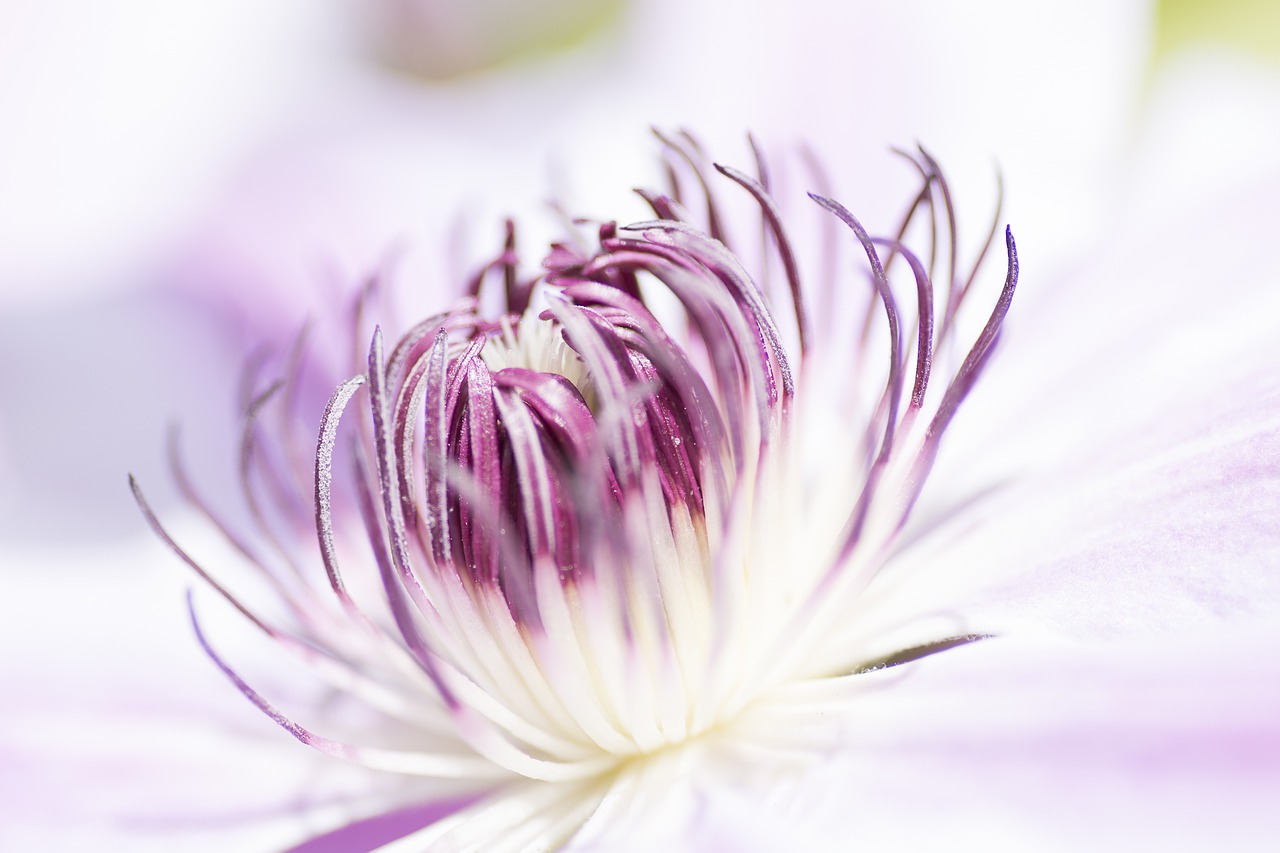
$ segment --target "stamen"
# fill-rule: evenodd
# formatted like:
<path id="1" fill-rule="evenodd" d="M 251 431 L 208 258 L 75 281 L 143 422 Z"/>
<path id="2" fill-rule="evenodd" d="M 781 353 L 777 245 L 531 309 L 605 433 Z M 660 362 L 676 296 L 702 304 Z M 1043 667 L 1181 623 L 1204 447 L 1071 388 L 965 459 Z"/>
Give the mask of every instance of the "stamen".
<path id="1" fill-rule="evenodd" d="M 279 583 L 278 579 L 254 549 L 215 511 L 195 488 L 184 463 L 180 447 L 180 426 L 173 422 L 167 432 L 166 444 L 169 467 L 172 476 L 183 499 L 214 525 L 226 540 L 231 545 L 262 571 L 264 575 Z"/>
<path id="2" fill-rule="evenodd" d="M 260 710 L 301 742 L 322 753 L 374 769 L 397 773 L 442 778 L 475 779 L 500 779 L 508 775 L 505 771 L 479 756 L 470 755 L 448 756 L 437 753 L 404 752 L 353 746 L 318 735 L 297 723 L 279 711 L 260 694 L 247 684 L 241 676 L 214 651 L 203 633 L 189 593 L 188 607 L 196 638 L 204 651 L 229 680 Z"/>
<path id="3" fill-rule="evenodd" d="M 370 391 L 370 405 L 374 431 L 375 457 L 379 488 L 383 501 L 382 509 L 386 520 L 392 562 L 412 600 L 423 614 L 434 613 L 434 609 L 413 570 L 408 551 L 405 523 L 396 480 L 392 473 L 395 458 L 386 424 L 386 402 L 383 381 L 384 375 L 381 328 L 375 328 L 369 354 L 367 379 Z M 418 658 L 447 705 L 454 712 L 459 711 L 459 702 L 443 680 L 433 655 L 426 653 Z"/>
<path id="4" fill-rule="evenodd" d="M 448 339 L 447 333 L 441 330 L 437 335 L 428 357 L 424 359 L 425 371 L 422 389 L 425 396 L 424 413 L 424 459 L 426 476 L 427 526 L 431 532 L 432 556 L 438 562 L 447 564 L 452 554 L 448 498 L 445 480 L 448 463 L 448 437 L 447 398 L 445 391 Z M 371 361 L 370 370 L 375 369 Z"/>
<path id="5" fill-rule="evenodd" d="M 794 383 L 790 367 L 776 326 L 750 276 L 724 244 L 682 223 L 656 221 L 628 226 L 627 230 L 644 232 L 650 240 L 659 239 L 665 234 L 671 245 L 686 252 L 689 257 L 696 258 L 726 286 L 735 300 L 748 308 L 749 318 L 756 327 L 761 360 L 767 385 L 766 399 L 772 404 L 780 400 L 787 401 L 794 395 Z M 781 376 L 782 396 L 778 394 L 773 367 L 775 363 Z"/>
<path id="6" fill-rule="evenodd" d="M 456 780 L 452 795 L 487 788 L 492 797 L 395 842 L 397 849 L 546 847 L 570 837 L 610 792 L 618 796 L 694 738 L 760 734 L 802 705 L 826 701 L 869 670 L 899 666 L 988 636 L 955 635 L 887 654 L 848 615 L 879 606 L 905 524 L 951 420 L 993 352 L 1018 279 L 1018 259 L 1010 231 L 1006 284 L 987 322 L 944 390 L 929 391 L 934 374 L 953 370 L 952 322 L 975 277 L 957 280 L 956 226 L 949 188 L 930 153 L 906 154 L 923 180 L 895 238 L 875 238 L 825 191 L 809 196 L 819 204 L 827 275 L 808 292 L 760 146 L 750 137 L 758 178 L 724 165 L 714 168 L 748 192 L 760 214 L 758 271 L 725 243 L 702 148 L 689 133 L 658 133 L 673 185 L 669 195 L 638 191 L 660 218 L 627 227 L 599 221 L 549 250 L 540 279 L 521 277 L 514 222 L 506 221 L 502 249 L 466 281 L 465 295 L 450 308 L 409 326 L 387 354 L 378 324 L 355 376 L 338 385 L 318 422 L 311 495 L 299 495 L 294 427 L 309 326 L 294 341 L 283 382 L 247 399 L 238 457 L 244 501 L 273 562 L 259 559 L 259 542 L 240 539 L 199 497 L 179 459 L 175 431 L 168 450 L 179 490 L 281 598 L 288 619 L 278 628 L 212 576 L 163 529 L 132 477 L 130 486 L 146 521 L 166 545 L 241 616 L 336 692 L 409 727 L 417 735 L 396 744 L 402 725 L 381 728 L 391 748 L 372 748 L 319 734 L 282 712 L 212 648 L 187 596 L 197 640 L 216 666 L 254 706 L 300 741 L 325 754 L 381 770 Z M 808 313 L 815 293 L 829 307 L 835 298 L 837 220 L 854 232 L 872 287 L 856 291 L 853 322 L 833 330 L 837 310 Z M 313 526 L 331 596 L 290 561 L 292 527 Z M 945 210 L 950 274 L 940 331 L 932 275 Z M 702 186 L 708 227 L 682 207 L 676 183 L 690 174 Z M 870 349 L 879 302 L 890 343 L 883 389 Z M 904 243 L 927 203 L 932 233 L 930 263 Z M 355 302 L 352 325 L 391 300 L 373 277 Z M 912 269 L 915 306 L 900 303 L 888 270 L 899 256 Z M 796 332 L 783 335 L 769 304 L 781 300 L 778 266 L 785 275 Z M 803 739 L 784 734 L 759 754 L 796 758 Z M 850 426 L 846 445 L 816 446 L 830 422 Z M 857 363 L 818 374 L 814 355 L 847 354 Z M 260 414 L 283 388 L 283 408 L 269 425 Z M 297 572 L 299 584 L 274 562 L 273 549 Z M 363 385 L 369 409 L 348 407 Z M 367 589 L 356 582 L 361 566 L 376 583 Z M 799 343 L 795 370 L 785 341 Z M 345 458 L 334 468 L 341 432 Z M 808 164 L 821 190 L 822 167 Z"/>
<path id="7" fill-rule="evenodd" d="M 932 359 L 933 321 L 933 287 L 926 271 L 916 255 L 899 242 L 875 238 L 872 243 L 889 247 L 906 258 L 913 272 L 917 286 L 917 310 L 918 344 L 915 381 L 911 395 L 910 404 L 913 409 L 921 409 L 928 381 Z"/>
<path id="8" fill-rule="evenodd" d="M 714 164 L 717 170 L 749 191 L 761 207 L 764 216 L 777 244 L 788 282 L 798 333 L 802 358 L 809 350 L 809 330 L 797 265 L 792 248 L 783 228 L 777 206 L 763 185 L 731 167 Z"/>
<path id="9" fill-rule="evenodd" d="M 1019 268 L 1016 245 L 1010 228 L 1006 228 L 1006 241 L 1008 264 L 1006 280 L 996 305 L 983 329 L 946 392 L 928 431 L 928 439 L 935 439 L 944 431 L 964 397 L 969 391 L 983 367 L 1009 309 L 1018 280 Z"/>
<path id="10" fill-rule="evenodd" d="M 1003 175 L 998 168 L 996 174 L 997 200 L 989 231 L 980 251 L 964 283 L 955 300 L 948 305 L 940 335 L 945 336 L 948 332 L 957 310 L 966 297 L 989 250 L 994 243 L 1001 219 L 1004 197 Z"/>
<path id="11" fill-rule="evenodd" d="M 338 424 L 348 402 L 365 380 L 364 376 L 357 376 L 340 385 L 331 397 L 322 416 L 315 463 L 315 520 L 323 562 L 333 590 L 343 604 L 349 606 L 353 605 L 342 581 L 336 559 L 332 518 L 332 468 L 333 452 Z"/>
<path id="12" fill-rule="evenodd" d="M 888 407 L 888 416 L 876 466 L 881 467 L 885 464 L 892 449 L 902 388 L 902 361 L 900 353 L 901 346 L 898 313 L 892 291 L 871 239 L 865 229 L 849 211 L 837 202 L 809 193 L 810 198 L 835 215 L 852 230 L 864 249 L 871 267 L 873 283 L 884 307 L 889 328 L 890 342 L 890 366 L 885 395 Z M 862 508 L 855 512 L 855 517 L 860 518 L 865 511 L 865 504 L 870 495 L 865 493 L 858 503 Z M 860 520 L 853 527 L 860 527 Z"/>
<path id="13" fill-rule="evenodd" d="M 1006 227 L 1006 242 L 1008 262 L 1006 279 L 1000 295 L 987 322 L 946 391 L 928 427 L 920 450 L 914 462 L 908 480 L 909 486 L 906 510 L 910 509 L 918 497 L 938 452 L 941 437 L 964 399 L 972 388 L 994 348 L 1000 328 L 1010 307 L 1018 279 L 1019 267 L 1015 241 L 1010 228 Z"/>
<path id="14" fill-rule="evenodd" d="M 936 184 L 942 195 L 948 230 L 948 272 L 947 299 L 948 311 L 951 312 L 951 305 L 957 301 L 957 289 L 959 285 L 957 277 L 957 263 L 958 239 L 956 217 L 950 189 L 944 174 L 936 161 L 923 146 L 917 144 L 917 148 L 928 169 L 929 183 Z"/>
<path id="15" fill-rule="evenodd" d="M 294 435 L 301 374 L 305 348 L 313 324 L 308 320 L 301 327 L 288 351 L 284 366 L 284 383 L 282 404 L 278 409 L 278 428 L 283 435 Z M 283 449 L 290 474 L 289 480 L 294 492 L 295 500 L 300 504 L 305 503 L 310 491 L 310 465 L 305 455 L 306 442 L 302 440 L 286 442 Z"/>
<path id="16" fill-rule="evenodd" d="M 938 653 L 994 637 L 989 634 L 968 634 L 943 639 L 901 650 L 885 656 L 862 663 L 852 670 L 852 674 L 859 674 L 891 668 L 920 660 Z"/>
<path id="17" fill-rule="evenodd" d="M 655 136 L 687 165 L 701 189 L 706 202 L 707 212 L 707 233 L 713 240 L 724 241 L 723 230 L 718 213 L 714 195 L 706 178 L 701 163 L 705 158 L 697 144 L 687 132 L 680 133 L 689 146 L 681 145 L 656 128 L 650 128 Z"/>
<path id="18" fill-rule="evenodd" d="M 284 385 L 283 381 L 277 381 L 251 400 L 243 417 L 239 448 L 239 470 L 241 491 L 250 514 L 260 533 L 296 576 L 300 579 L 305 577 L 303 570 L 268 520 L 252 483 L 253 462 L 256 448 L 257 418 L 263 407 Z M 293 497 L 286 489 L 276 488 L 274 492 L 282 504 L 296 513 L 302 507 L 293 503 Z M 262 461 L 266 471 L 268 484 L 278 485 L 278 481 L 269 475 L 274 471 L 268 460 Z"/>

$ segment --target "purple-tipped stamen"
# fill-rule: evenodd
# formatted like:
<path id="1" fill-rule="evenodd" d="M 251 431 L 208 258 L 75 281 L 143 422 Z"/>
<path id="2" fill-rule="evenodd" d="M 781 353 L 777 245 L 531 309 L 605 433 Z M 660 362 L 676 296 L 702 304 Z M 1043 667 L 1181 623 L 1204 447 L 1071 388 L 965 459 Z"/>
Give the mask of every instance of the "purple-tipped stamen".
<path id="1" fill-rule="evenodd" d="M 886 655 L 853 650 L 821 673 L 810 672 L 824 636 L 836 631 L 892 560 L 947 429 L 994 350 L 1018 280 L 1017 246 L 1006 228 L 1007 279 L 985 325 L 956 365 L 955 329 L 995 230 L 962 280 L 951 187 L 928 151 L 904 154 L 920 175 L 921 186 L 892 236 L 877 237 L 830 195 L 820 165 L 811 163 L 824 238 L 816 278 L 797 252 L 759 146 L 751 139 L 758 177 L 710 162 L 698 142 L 684 132 L 661 139 L 671 182 L 669 194 L 638 190 L 659 218 L 623 228 L 599 222 L 594 245 L 569 239 L 552 245 L 537 278 L 522 273 L 513 221 L 505 224 L 501 249 L 462 286 L 452 306 L 383 339 L 395 317 L 379 317 L 357 375 L 337 385 L 318 423 L 309 506 L 296 494 L 300 454 L 292 434 L 315 328 L 304 329 L 285 358 L 284 379 L 255 394 L 256 372 L 247 384 L 239 460 L 242 489 L 259 542 L 240 536 L 203 501 L 171 448 L 178 489 L 284 605 L 291 628 L 276 626 L 226 578 L 212 574 L 166 532 L 131 478 L 135 498 L 151 528 L 219 597 L 328 684 L 425 735 L 399 749 L 373 748 L 313 732 L 260 693 L 211 646 L 191 607 L 197 639 L 212 661 L 249 701 L 293 736 L 325 754 L 384 770 L 493 786 L 492 799 L 476 806 L 480 821 L 492 819 L 508 782 L 558 781 L 588 797 L 552 821 L 557 828 L 581 820 L 644 759 L 716 729 L 793 677 L 844 679 L 916 660 L 987 636 L 960 631 Z M 749 193 L 763 257 L 755 270 L 732 244 L 712 185 L 717 174 Z M 858 259 L 852 281 L 867 293 L 866 315 L 836 316 L 838 258 L 845 249 Z M 354 305 L 352 324 L 359 329 L 384 284 L 374 277 Z M 933 277 L 940 247 L 946 254 L 947 287 L 937 293 Z M 761 287 L 769 265 L 782 271 L 787 287 Z M 884 328 L 888 353 L 871 354 L 869 341 Z M 681 174 L 701 190 L 681 202 Z M 919 230 L 928 233 L 927 254 L 909 245 Z M 279 405 L 274 433 L 264 410 Z"/>

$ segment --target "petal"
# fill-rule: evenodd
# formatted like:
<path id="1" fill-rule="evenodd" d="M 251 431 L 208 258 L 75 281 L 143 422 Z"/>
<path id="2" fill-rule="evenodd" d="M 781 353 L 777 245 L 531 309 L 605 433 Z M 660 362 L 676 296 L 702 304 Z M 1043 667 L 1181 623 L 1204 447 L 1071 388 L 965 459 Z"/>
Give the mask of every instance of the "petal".
<path id="1" fill-rule="evenodd" d="M 1280 436 L 1280 381 L 1223 387 L 1218 399 L 1196 399 L 1200 417 L 1181 416 L 1127 442 L 1100 451 L 1095 459 L 1078 459 L 1074 470 L 1056 469 L 1038 474 L 966 508 L 895 562 L 882 590 L 887 602 L 877 616 L 906 618 L 910 609 L 952 617 L 947 634 L 975 632 L 1010 634 L 1047 633 L 1085 638 L 1137 634 L 1180 634 L 1229 621 L 1266 621 L 1280 609 Z"/>
<path id="2" fill-rule="evenodd" d="M 1066 646 L 993 640 L 864 679 L 842 711 L 844 745 L 806 772 L 752 786 L 709 771 L 693 771 L 670 785 L 674 793 L 656 794 L 641 824 L 625 826 L 600 849 L 744 850 L 951 849 L 981 844 L 983 849 L 1261 849 L 1278 838 L 1272 807 L 1280 791 L 1280 655 L 1280 632 L 1220 634 L 1200 643 Z"/>
<path id="3" fill-rule="evenodd" d="M 0 708 L 0 850 L 59 850 L 204 851 L 280 849 L 340 825 L 400 807 L 457 799 L 433 783 L 369 771 L 316 754 L 302 747 L 242 699 L 200 654 L 180 605 L 187 580 L 151 536 L 133 541 L 0 549 L 7 594 L 0 598 L 0 674 L 8 699 Z M 181 523 L 176 531 L 188 542 L 196 539 Z M 258 637 L 246 650 L 262 651 Z M 208 550 L 210 541 L 197 541 L 198 550 Z"/>
<path id="4" fill-rule="evenodd" d="M 219 497 L 236 494 L 234 474 L 227 462 L 233 444 L 235 375 L 245 356 L 239 344 L 229 340 L 216 318 L 172 293 L 156 289 L 81 303 L 0 312 L 0 363 L 14 366 L 0 375 L 0 497 L 0 544 L 65 544 L 70 540 L 124 538 L 140 531 L 138 513 L 125 497 L 125 473 L 131 469 L 152 486 L 162 508 L 174 500 L 160 489 L 170 481 L 163 454 L 166 421 L 180 417 L 187 450 L 218 448 L 216 453 L 189 456 L 192 474 L 206 494 Z M 32 570 L 16 558 L 0 563 L 0 579 Z M 31 567 L 43 564 L 37 549 L 30 551 Z"/>
<path id="5" fill-rule="evenodd" d="M 1265 253 L 1280 212 L 1280 175 L 1272 162 L 1256 158 L 1248 185 L 1229 180 L 1191 187 L 1192 198 L 1179 207 L 1164 194 L 1161 210 L 1145 201 L 1160 176 L 1144 175 L 1117 239 L 1060 285 L 1030 276 L 1007 325 L 1003 347 L 947 437 L 920 516 L 953 516 L 903 558 L 901 592 L 965 616 L 963 631 L 1044 631 L 1081 636 L 1179 632 L 1231 619 L 1264 619 L 1280 610 L 1280 471 L 1280 379 L 1275 372 L 1280 294 Z M 1280 100 L 1280 77 L 1252 77 L 1255 97 L 1218 116 L 1219 123 L 1243 133 Z M 1183 106 L 1201 103 L 1202 88 L 1184 79 Z M 1156 138 L 1150 158 L 1166 156 Z M 1163 176 L 1176 182 L 1184 171 Z"/>
<path id="6" fill-rule="evenodd" d="M 471 803 L 474 797 L 460 800 L 449 800 L 412 806 L 343 825 L 336 829 L 291 848 L 287 853 L 360 853 L 372 851 L 450 816 Z"/>

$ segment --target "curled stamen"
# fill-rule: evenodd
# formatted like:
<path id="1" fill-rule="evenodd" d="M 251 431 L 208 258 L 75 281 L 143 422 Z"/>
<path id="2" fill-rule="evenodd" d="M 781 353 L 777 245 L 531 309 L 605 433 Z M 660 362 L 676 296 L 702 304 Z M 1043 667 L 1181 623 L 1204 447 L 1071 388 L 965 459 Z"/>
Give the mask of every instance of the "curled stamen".
<path id="1" fill-rule="evenodd" d="M 862 246 L 872 270 L 872 281 L 885 310 L 890 339 L 890 364 L 886 390 L 888 413 L 884 434 L 877 460 L 877 465 L 884 465 L 893 446 L 894 434 L 898 424 L 897 416 L 902 387 L 902 370 L 900 325 L 896 305 L 890 285 L 870 237 L 861 224 L 849 211 L 837 202 L 810 193 L 810 198 L 832 213 L 852 230 Z M 859 518 L 864 510 L 857 510 L 854 515 Z M 860 499 L 859 504 L 864 504 L 866 499 Z"/>
<path id="2" fill-rule="evenodd" d="M 897 241 L 875 239 L 873 243 L 887 246 L 904 257 L 911 268 L 917 284 L 917 313 L 918 341 L 916 375 L 910 399 L 911 408 L 917 409 L 921 408 L 928 381 L 932 359 L 933 329 L 933 287 L 928 275 L 919 259 L 908 249 Z"/>
<path id="3" fill-rule="evenodd" d="M 702 163 L 705 159 L 693 138 L 686 133 L 681 133 L 687 145 L 681 145 L 658 129 L 652 128 L 654 135 L 671 151 L 684 161 L 700 187 L 706 202 L 707 216 L 707 233 L 714 240 L 723 240 L 723 229 L 720 221 L 714 196 L 702 168 Z"/>
<path id="4" fill-rule="evenodd" d="M 955 299 L 949 302 L 942 326 L 941 334 L 945 335 L 949 330 L 957 310 L 969 292 L 998 232 L 1003 209 L 1004 191 L 1002 174 L 998 168 L 995 175 L 997 191 L 996 202 L 991 224 L 986 238 L 960 290 Z"/>
<path id="5" fill-rule="evenodd" d="M 790 290 L 802 357 L 809 351 L 808 324 L 796 260 L 789 241 L 782 226 L 778 209 L 763 184 L 732 168 L 715 164 L 716 169 L 748 190 L 760 205 L 766 221 L 776 241 Z"/>
<path id="6" fill-rule="evenodd" d="M 929 437 L 934 438 L 943 432 L 981 371 L 1012 302 L 1012 297 L 1018 281 L 1019 267 L 1016 246 L 1011 229 L 1006 226 L 1006 243 L 1008 263 L 1006 280 L 996 305 L 978 338 L 969 352 L 948 389 L 929 428 Z"/>
<path id="7" fill-rule="evenodd" d="M 335 550 L 332 516 L 332 475 L 333 453 L 339 421 L 348 402 L 365 380 L 363 376 L 357 376 L 343 384 L 334 392 L 322 416 L 320 437 L 318 441 L 315 464 L 315 519 L 323 563 L 333 590 L 344 604 L 352 603 L 339 574 Z"/>

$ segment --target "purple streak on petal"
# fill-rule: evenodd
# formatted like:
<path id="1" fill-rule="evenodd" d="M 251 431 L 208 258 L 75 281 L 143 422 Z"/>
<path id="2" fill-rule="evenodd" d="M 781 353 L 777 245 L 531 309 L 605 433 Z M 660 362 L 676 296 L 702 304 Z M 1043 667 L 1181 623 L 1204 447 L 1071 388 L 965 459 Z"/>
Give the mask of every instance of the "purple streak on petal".
<path id="1" fill-rule="evenodd" d="M 437 330 L 437 337 L 431 350 L 419 355 L 397 392 L 394 417 L 393 438 L 398 453 L 397 482 L 400 493 L 403 516 L 409 529 L 415 536 L 420 546 L 440 559 L 449 544 L 438 541 L 435 537 L 450 535 L 451 525 L 434 525 L 437 518 L 432 514 L 427 521 L 427 536 L 432 537 L 429 544 L 423 544 L 419 527 L 419 515 L 414 486 L 413 441 L 416 434 L 418 412 L 427 410 L 427 406 L 443 407 L 443 417 L 438 423 L 446 425 L 453 423 L 462 381 L 461 368 L 478 355 L 485 339 L 481 335 L 472 340 L 462 357 L 447 367 L 443 384 L 448 390 L 444 390 L 437 381 L 441 358 L 447 359 L 449 324 Z M 431 468 L 433 440 L 441 437 L 436 433 L 428 432 L 425 426 L 423 452 L 429 514 L 432 509 L 432 476 L 440 470 Z M 444 340 L 443 355 L 439 349 L 442 335 Z M 448 434 L 444 438 L 444 446 L 448 447 Z"/>
<path id="2" fill-rule="evenodd" d="M 498 414 L 501 420 L 511 463 L 506 469 L 509 482 L 504 483 L 506 493 L 512 500 L 513 516 L 521 521 L 534 562 L 559 553 L 564 544 L 559 539 L 557 517 L 561 508 L 557 505 L 555 485 L 551 462 L 546 455 L 537 425 L 515 390 L 500 386 L 494 396 Z"/>
<path id="3" fill-rule="evenodd" d="M 466 295 L 470 298 L 478 300 L 483 289 L 485 281 L 494 270 L 505 267 L 505 250 L 497 257 L 480 267 L 469 280 L 465 290 Z"/>
<path id="4" fill-rule="evenodd" d="M 479 801 L 482 795 L 477 795 L 441 800 L 400 809 L 350 823 L 284 851 L 284 853 L 370 853 L 454 814 Z"/>
<path id="5" fill-rule="evenodd" d="M 365 377 L 361 375 L 352 378 L 338 387 L 329 400 L 322 416 L 315 463 L 315 522 L 322 558 L 332 589 L 345 606 L 353 606 L 352 602 L 345 588 L 338 568 L 334 540 L 332 513 L 332 475 L 333 453 L 338 426 L 343 412 L 350 399 L 365 381 Z"/>
<path id="6" fill-rule="evenodd" d="M 481 294 L 485 282 L 494 271 L 501 271 L 503 283 L 503 302 L 507 312 L 518 315 L 523 313 L 527 307 L 532 290 L 532 283 L 519 282 L 518 275 L 519 258 L 516 250 L 515 221 L 508 218 L 504 224 L 504 242 L 502 251 L 491 261 L 480 268 L 469 281 L 466 292 L 471 298 L 478 298 Z"/>
<path id="7" fill-rule="evenodd" d="M 922 406 L 930 372 L 932 353 L 933 329 L 933 287 L 922 264 L 916 255 L 899 242 L 876 238 L 873 243 L 889 247 L 903 256 L 911 267 L 917 286 L 918 308 L 918 344 L 916 374 L 911 396 L 910 405 L 918 410 Z"/>
<path id="8" fill-rule="evenodd" d="M 636 271 L 625 267 L 618 267 L 613 273 L 608 282 L 613 288 L 630 297 L 648 312 L 647 304 L 639 283 L 639 279 Z M 608 241 L 618 239 L 616 224 L 613 223 L 612 233 L 606 234 L 605 229 L 601 229 L 600 242 L 601 247 Z"/>
<path id="9" fill-rule="evenodd" d="M 787 279 L 796 321 L 802 358 L 809 348 L 809 330 L 798 269 L 792 248 L 782 225 L 779 211 L 776 204 L 763 185 L 733 168 L 715 164 L 717 170 L 749 191 L 760 206 L 766 222 L 775 239 Z"/>
<path id="10" fill-rule="evenodd" d="M 537 278 L 521 282 L 518 278 L 518 265 L 519 261 L 516 246 L 515 224 L 513 220 L 507 220 L 507 232 L 505 246 L 506 266 L 504 272 L 504 280 L 507 312 L 523 316 L 529 305 Z"/>
<path id="11" fill-rule="evenodd" d="M 504 223 L 505 229 L 504 249 L 502 257 L 502 264 L 505 304 L 506 308 L 509 312 L 517 315 L 522 314 L 527 302 L 517 290 L 518 283 L 517 270 L 519 260 L 516 251 L 516 225 L 513 219 L 507 218 Z"/>
<path id="12" fill-rule="evenodd" d="M 503 247 L 497 256 L 479 268 L 470 278 L 465 291 L 468 297 L 478 301 L 485 288 L 485 284 L 495 272 L 500 272 L 503 286 L 501 302 L 506 312 L 520 315 L 527 306 L 533 285 L 520 282 L 518 275 L 519 258 L 516 249 L 516 224 L 511 218 L 504 221 Z"/>

